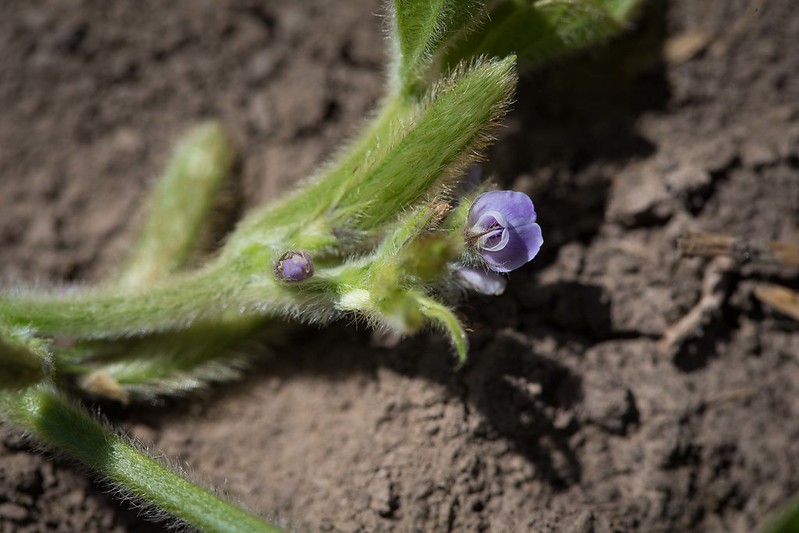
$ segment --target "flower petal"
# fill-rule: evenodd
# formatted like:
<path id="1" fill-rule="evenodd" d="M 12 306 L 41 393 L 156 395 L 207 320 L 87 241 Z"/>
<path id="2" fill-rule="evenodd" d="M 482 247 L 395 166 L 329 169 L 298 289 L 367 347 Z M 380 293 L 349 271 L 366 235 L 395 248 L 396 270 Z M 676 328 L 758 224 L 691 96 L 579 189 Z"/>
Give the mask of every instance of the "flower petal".
<path id="1" fill-rule="evenodd" d="M 478 246 L 484 251 L 497 251 L 502 250 L 506 246 L 510 238 L 508 228 L 501 228 L 489 232 L 481 236 L 478 240 Z"/>
<path id="2" fill-rule="evenodd" d="M 536 256 L 543 242 L 541 227 L 535 223 L 536 217 L 534 206 L 530 198 L 525 194 L 513 191 L 491 191 L 479 195 L 472 204 L 468 217 L 469 233 L 478 237 L 476 244 L 477 249 L 492 270 L 499 272 L 508 272 L 520 267 Z M 497 226 L 505 228 L 501 233 L 497 232 Z M 495 230 L 487 234 L 487 230 Z"/>
<path id="3" fill-rule="evenodd" d="M 536 222 L 536 213 L 531 199 L 524 193 L 513 191 L 489 191 L 478 196 L 472 205 L 469 216 L 469 226 L 474 226 L 483 215 L 493 211 L 501 213 L 509 226 L 514 226 Z"/>
<path id="4" fill-rule="evenodd" d="M 509 224 L 504 215 L 501 212 L 494 210 L 484 212 L 473 225 L 473 229 L 482 230 L 487 230 L 491 228 L 499 227 L 504 228 L 508 226 Z"/>
<path id="5" fill-rule="evenodd" d="M 503 277 L 491 272 L 473 268 L 464 267 L 455 271 L 454 276 L 466 287 L 481 294 L 490 295 L 500 295 L 504 293 L 508 281 Z"/>
<path id="6" fill-rule="evenodd" d="M 540 249 L 543 243 L 542 231 L 539 225 L 535 223 L 529 223 L 524 225 L 507 229 L 509 237 L 507 245 L 503 249 L 496 251 L 485 250 L 481 252 L 491 269 L 498 272 L 509 272 L 522 266 L 534 258 Z"/>

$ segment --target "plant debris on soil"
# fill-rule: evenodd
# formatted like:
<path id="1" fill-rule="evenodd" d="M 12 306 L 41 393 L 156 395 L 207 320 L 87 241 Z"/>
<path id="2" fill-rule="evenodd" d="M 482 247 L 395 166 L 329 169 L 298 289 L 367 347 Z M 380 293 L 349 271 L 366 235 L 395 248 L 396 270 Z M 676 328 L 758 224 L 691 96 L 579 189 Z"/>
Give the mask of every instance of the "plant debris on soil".
<path id="1" fill-rule="evenodd" d="M 799 13 L 794 0 L 652 0 L 634 30 L 609 45 L 523 76 L 515 105 L 485 168 L 505 187 L 527 192 L 534 199 L 547 242 L 536 261 L 512 275 L 504 297 L 471 297 L 462 306 L 473 346 L 467 366 L 456 373 L 445 339 L 430 333 L 389 348 L 376 347 L 368 333 L 344 324 L 300 334 L 238 382 L 212 387 L 206 395 L 125 408 L 102 405 L 112 422 L 250 508 L 304 531 L 754 531 L 799 489 L 799 322 L 759 303 L 752 290 L 761 280 L 799 289 L 798 269 L 680 257 L 675 241 L 686 231 L 720 233 L 751 240 L 799 242 Z M 375 1 L 192 0 L 121 2 L 0 2 L 0 281 L 3 287 L 97 282 L 112 272 L 130 246 L 155 177 L 180 133 L 203 118 L 220 118 L 239 148 L 237 195 L 242 212 L 282 192 L 307 175 L 359 127 L 380 96 L 384 61 L 383 6 Z M 14 430 L 2 426 L 0 437 L 0 531 L 159 531 L 163 525 L 142 523 L 135 509 L 106 495 L 107 489 L 69 461 L 41 454 Z M 682 322 L 703 298 L 711 298 L 707 309 Z"/>

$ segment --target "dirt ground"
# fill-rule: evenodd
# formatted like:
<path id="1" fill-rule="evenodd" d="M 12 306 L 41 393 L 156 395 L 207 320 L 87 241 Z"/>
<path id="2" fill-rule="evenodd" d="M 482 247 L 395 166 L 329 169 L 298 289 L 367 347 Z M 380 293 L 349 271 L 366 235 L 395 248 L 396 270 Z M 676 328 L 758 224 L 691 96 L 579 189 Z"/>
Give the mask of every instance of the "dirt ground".
<path id="1" fill-rule="evenodd" d="M 202 396 L 128 408 L 102 406 L 115 423 L 250 507 L 300 531 L 751 531 L 799 489 L 799 325 L 753 298 L 753 283 L 765 279 L 799 289 L 799 271 L 753 265 L 733 268 L 703 259 L 679 257 L 674 240 L 686 230 L 722 232 L 751 239 L 799 241 L 799 14 L 795 0 L 653 0 L 637 29 L 607 49 L 570 59 L 523 77 L 514 109 L 487 166 L 504 186 L 528 192 L 535 201 L 547 243 L 536 261 L 512 275 L 507 294 L 498 298 L 471 297 L 462 308 L 472 330 L 470 363 L 454 373 L 447 344 L 434 333 L 405 341 L 393 349 L 373 348 L 369 333 L 343 325 L 299 335 L 275 360 L 256 366 L 244 382 L 218 386 Z M 112 271 L 134 236 L 146 195 L 178 134 L 202 118 L 220 118 L 238 145 L 243 210 L 274 196 L 308 173 L 360 125 L 380 95 L 385 42 L 381 27 L 382 6 L 374 1 L 152 0 L 133 2 L 38 0 L 0 3 L 0 285 L 93 282 Z M 78 467 L 37 454 L 13 430 L 0 426 L 0 531 L 160 531 L 114 500 Z M 665 349 L 659 343 L 665 331 L 694 307 L 714 275 L 717 307 L 694 332 Z"/>

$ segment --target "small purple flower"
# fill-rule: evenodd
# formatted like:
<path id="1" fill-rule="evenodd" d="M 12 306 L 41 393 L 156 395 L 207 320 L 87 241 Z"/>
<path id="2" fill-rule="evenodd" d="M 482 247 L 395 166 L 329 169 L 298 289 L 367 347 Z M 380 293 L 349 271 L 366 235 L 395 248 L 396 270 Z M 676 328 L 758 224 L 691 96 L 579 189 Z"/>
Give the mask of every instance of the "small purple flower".
<path id="1" fill-rule="evenodd" d="M 283 254 L 278 261 L 275 267 L 275 273 L 278 279 L 288 282 L 296 282 L 305 280 L 311 277 L 314 272 L 314 267 L 310 255 L 302 251 L 290 251 Z"/>
<path id="2" fill-rule="evenodd" d="M 536 222 L 536 213 L 532 202 L 526 194 L 513 191 L 491 191 L 479 195 L 471 206 L 466 233 L 467 239 L 484 259 L 489 268 L 497 272 L 509 272 L 522 266 L 534 258 L 543 243 L 541 228 Z"/>

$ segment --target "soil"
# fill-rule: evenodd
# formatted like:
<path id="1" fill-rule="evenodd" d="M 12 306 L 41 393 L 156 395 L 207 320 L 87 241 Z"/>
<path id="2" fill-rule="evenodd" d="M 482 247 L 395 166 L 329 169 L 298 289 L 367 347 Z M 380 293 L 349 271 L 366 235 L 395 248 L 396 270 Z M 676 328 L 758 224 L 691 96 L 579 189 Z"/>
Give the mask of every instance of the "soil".
<path id="1" fill-rule="evenodd" d="M 487 168 L 505 186 L 529 193 L 535 201 L 547 243 L 537 260 L 513 274 L 503 297 L 469 299 L 461 308 L 472 329 L 470 362 L 454 373 L 448 346 L 437 334 L 421 335 L 390 349 L 374 347 L 369 333 L 343 324 L 302 335 L 272 361 L 255 367 L 245 381 L 212 387 L 205 395 L 126 408 L 102 406 L 114 423 L 251 508 L 300 531 L 754 531 L 799 489 L 799 324 L 756 301 L 753 284 L 764 279 L 799 289 L 799 271 L 680 257 L 674 241 L 685 231 L 713 231 L 749 239 L 799 241 L 799 13 L 793 0 L 654 0 L 635 29 L 615 43 L 526 75 Z M 194 0 L 121 2 L 32 0 L 0 3 L 0 281 L 4 286 L 96 282 L 115 268 L 134 236 L 148 192 L 177 135 L 202 118 L 220 118 L 237 143 L 242 210 L 257 205 L 303 177 L 358 128 L 381 94 L 385 41 L 379 4 L 371 0 L 331 3 L 322 1 Z M 70 462 L 37 454 L 12 428 L 0 429 L 0 531 L 160 531 L 163 524 L 146 523 Z M 716 274 L 722 280 L 713 288 L 716 304 L 690 332 L 664 349 L 661 337 L 701 300 L 704 281 Z"/>

